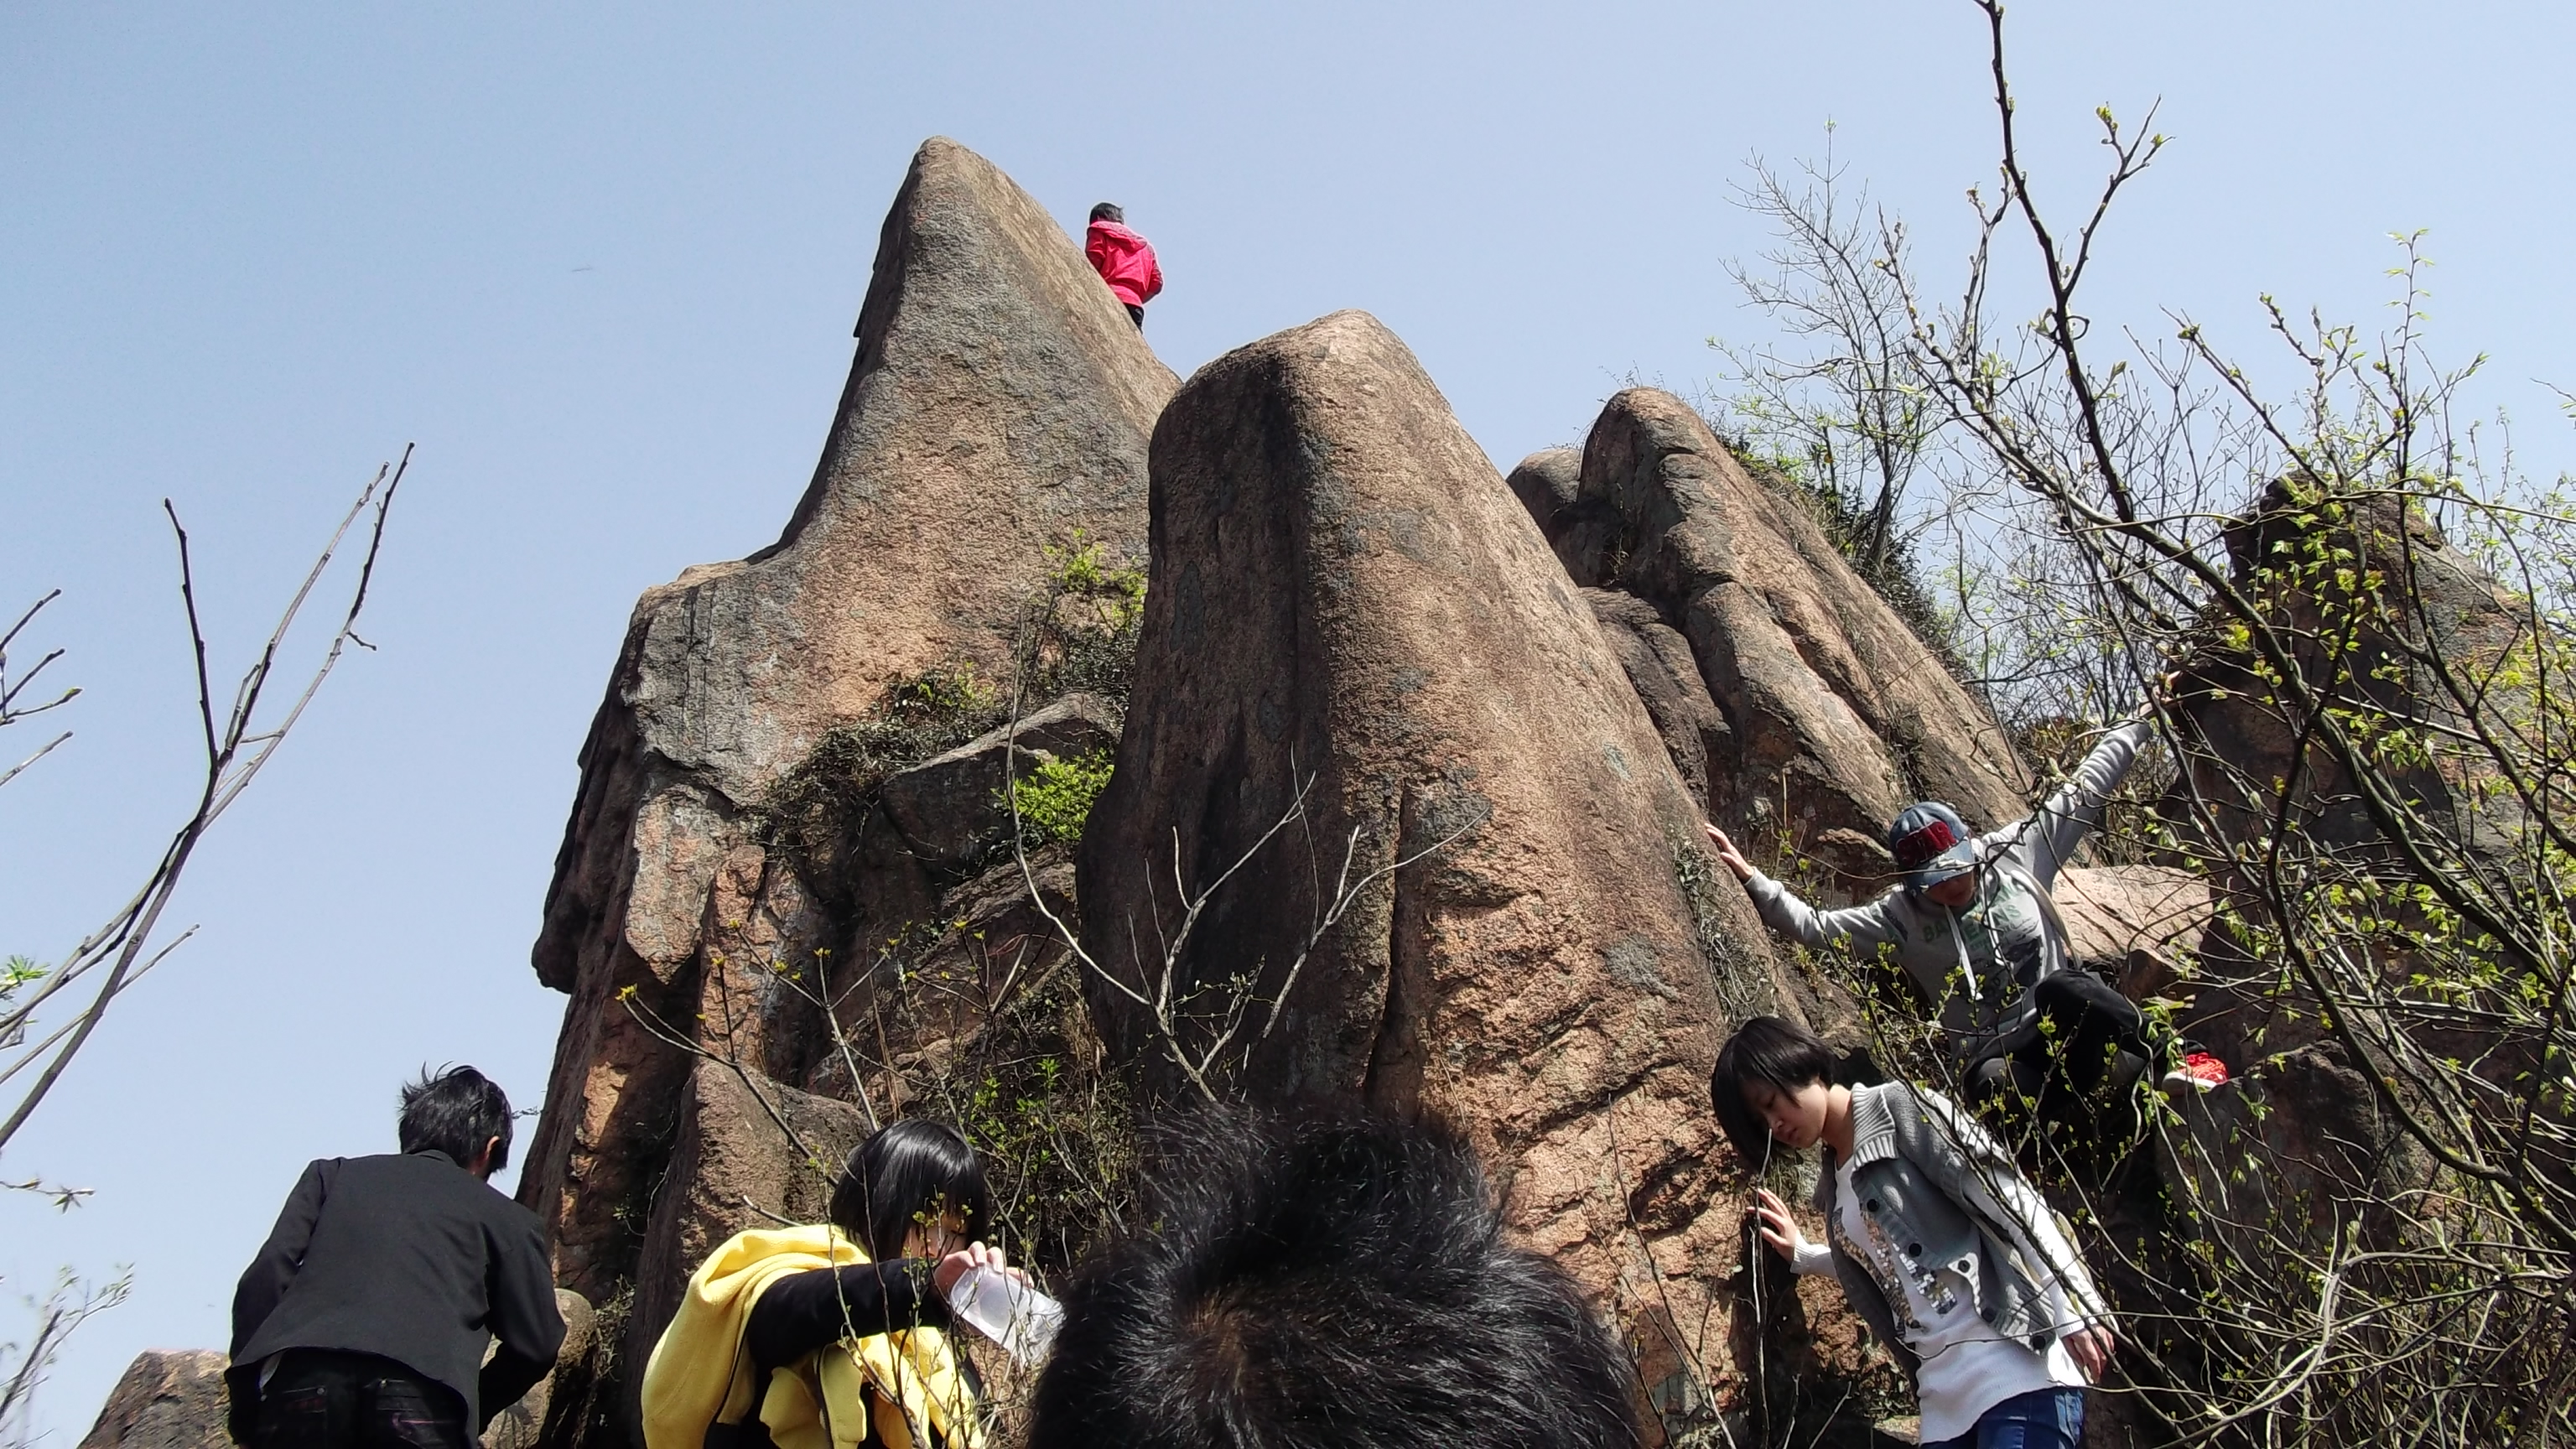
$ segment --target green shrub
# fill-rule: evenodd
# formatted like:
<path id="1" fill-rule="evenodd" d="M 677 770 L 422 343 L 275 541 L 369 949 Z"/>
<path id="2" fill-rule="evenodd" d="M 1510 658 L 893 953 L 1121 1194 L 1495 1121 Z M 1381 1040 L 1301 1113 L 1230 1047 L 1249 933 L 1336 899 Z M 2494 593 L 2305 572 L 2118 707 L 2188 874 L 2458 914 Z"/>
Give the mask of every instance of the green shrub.
<path id="1" fill-rule="evenodd" d="M 1049 582 L 1056 593 L 1111 600 L 1128 613 L 1141 609 L 1147 581 L 1143 570 L 1119 566 L 1103 561 L 1101 541 L 1088 539 L 1077 529 L 1066 546 L 1047 546 L 1043 551 L 1051 563 Z M 1113 622 L 1122 626 L 1127 620 L 1123 614 Z"/>
<path id="2" fill-rule="evenodd" d="M 31 958 L 23 955 L 12 955 L 0 964 L 0 1003 L 5 1003 L 20 987 L 44 979 L 49 973 L 48 969 Z"/>
<path id="3" fill-rule="evenodd" d="M 1032 608 L 1034 628 L 1024 648 L 1022 666 L 1030 700 L 1052 699 L 1070 692 L 1089 692 L 1123 703 L 1129 694 L 1147 587 L 1146 573 L 1104 557 L 1104 545 L 1076 531 L 1065 545 L 1045 548 L 1049 566 L 1047 588 Z"/>
<path id="4" fill-rule="evenodd" d="M 1028 775 L 1012 782 L 1024 834 L 1035 844 L 1078 841 L 1091 808 L 1112 776 L 1114 764 L 1110 751 L 1098 750 L 1070 760 L 1050 758 L 1041 761 Z"/>

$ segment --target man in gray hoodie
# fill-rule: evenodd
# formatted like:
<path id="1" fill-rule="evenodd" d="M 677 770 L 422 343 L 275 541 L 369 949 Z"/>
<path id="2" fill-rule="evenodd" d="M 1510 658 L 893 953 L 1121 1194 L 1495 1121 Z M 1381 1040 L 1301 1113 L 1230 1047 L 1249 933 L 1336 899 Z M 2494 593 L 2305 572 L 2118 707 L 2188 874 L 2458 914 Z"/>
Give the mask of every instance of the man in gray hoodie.
<path id="1" fill-rule="evenodd" d="M 1742 882 L 1769 927 L 1814 949 L 1838 944 L 1858 955 L 1886 949 L 1939 1017 L 1942 1044 L 1973 1096 L 1986 1097 L 2009 1088 L 2042 1101 L 2043 1110 L 2062 1109 L 2066 1098 L 2133 1083 L 2151 1061 L 2138 1007 L 2072 961 L 2066 925 L 2051 894 L 2058 873 L 2101 820 L 2105 807 L 2149 737 L 2150 719 L 2141 716 L 2109 731 L 2067 781 L 2030 816 L 1978 837 L 1946 803 L 1925 801 L 1908 807 L 1890 824 L 1886 843 L 1907 878 L 1873 902 L 1841 910 L 1819 910 L 1752 866 L 1721 829 L 1705 826 L 1720 859 Z M 2207 1088 L 2226 1078 L 2216 1060 L 2197 1052 L 2168 1075 L 2166 1086 Z"/>

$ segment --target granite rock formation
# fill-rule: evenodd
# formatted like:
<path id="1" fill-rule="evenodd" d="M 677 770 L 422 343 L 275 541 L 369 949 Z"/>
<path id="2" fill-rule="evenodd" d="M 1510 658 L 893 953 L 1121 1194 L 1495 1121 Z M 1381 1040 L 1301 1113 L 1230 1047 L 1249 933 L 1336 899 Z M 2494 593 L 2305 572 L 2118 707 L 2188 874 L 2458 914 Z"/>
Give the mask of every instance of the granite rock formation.
<path id="1" fill-rule="evenodd" d="M 1525 509 L 1542 524 L 1575 504 L 1579 495 L 1583 454 L 1581 448 L 1557 447 L 1529 455 L 1506 476 L 1506 483 Z"/>
<path id="2" fill-rule="evenodd" d="M 1991 717 L 1951 676 L 1941 660 L 1847 564 L 1808 509 L 1757 480 L 1679 397 L 1638 387 L 1612 397 L 1587 438 L 1573 495 L 1564 492 L 1565 449 L 1535 455 L 1515 470 L 1516 489 L 1576 584 L 1627 595 L 1687 641 L 1701 681 L 1726 725 L 1723 750 L 1689 746 L 1695 726 L 1666 727 L 1678 769 L 1704 772 L 1698 790 L 1714 816 L 1756 849 L 1803 855 L 1831 868 L 1848 898 L 1872 896 L 1889 884 L 1890 867 L 1879 841 L 1887 821 L 1912 798 L 1944 798 L 1981 826 L 2001 824 L 2024 810 L 2028 774 Z"/>
<path id="3" fill-rule="evenodd" d="M 981 157 L 937 138 L 921 147 L 887 217 L 857 332 L 857 355 L 814 476 L 777 543 L 743 560 L 693 568 L 641 598 L 581 758 L 582 776 L 533 956 L 540 979 L 570 994 L 542 1122 L 528 1153 L 520 1195 L 552 1228 L 559 1280 L 599 1303 L 633 1304 L 610 1376 L 640 1367 L 650 1307 L 638 1271 L 666 1272 L 719 1224 L 712 1164 L 750 1119 L 694 1061 L 708 1053 L 792 1088 L 823 1067 L 816 1011 L 785 982 L 817 961 L 868 961 L 870 946 L 952 913 L 943 897 L 972 880 L 978 862 L 921 854 L 875 801 L 882 774 L 911 761 L 870 755 L 851 738 L 938 690 L 984 710 L 1014 671 L 1029 612 L 1068 549 L 1114 564 L 1143 555 L 1147 435 L 1177 380 L 1153 355 L 1072 241 L 1033 200 Z M 778 802 L 793 793 L 826 804 L 794 850 L 783 845 Z M 594 1397 L 614 1419 L 631 1386 L 602 1385 Z"/>
<path id="4" fill-rule="evenodd" d="M 2053 894 L 2068 929 L 2071 954 L 2077 963 L 2117 985 L 2135 1000 L 2169 989 L 2192 957 L 2203 949 L 2216 904 L 2206 879 L 2177 868 L 2152 864 L 2069 868 L 2060 872 Z"/>
<path id="5" fill-rule="evenodd" d="M 2498 667 L 2531 644 L 2536 620 L 2469 552 L 2448 540 L 2416 500 L 2364 493 L 2336 505 L 2277 480 L 2226 531 L 2231 584 L 2272 620 L 2309 690 L 2333 678 L 2332 699 L 2348 718 L 2416 721 L 2427 744 L 2420 753 L 2381 746 L 2372 783 L 2445 869 L 2467 880 L 2507 881 L 2530 870 L 2524 800 L 2500 780 L 2484 737 L 2552 772 L 2529 728 L 2533 671 Z M 2229 1181 L 2206 1173 L 2205 1194 L 2247 1208 L 2244 1221 L 2301 1224 L 2316 1243 L 2348 1231 L 2395 1233 L 2394 1183 L 2423 1177 L 2428 1161 L 2372 1080 L 2412 1082 L 2408 1069 L 2360 1063 L 2307 982 L 2246 958 L 2229 932 L 2210 934 L 2204 976 L 2182 1026 L 2241 1069 L 2241 1090 L 2209 1105 L 2202 1138 L 2259 1151 L 2268 1170 Z M 2174 720 L 2182 771 L 2160 809 L 2220 895 L 2258 923 L 2269 909 L 2262 863 L 2279 828 L 2294 860 L 2313 849 L 2352 873 L 2352 889 L 2399 892 L 2427 876 L 2365 802 L 2363 787 L 2247 655 L 2212 641 L 2184 665 Z M 2404 1028 L 2433 1059 L 2471 1064 L 2506 1099 L 2542 1064 L 2495 1019 L 2465 1010 L 2418 1014 Z M 2427 964 L 2390 944 L 2376 964 L 2393 990 Z"/>
<path id="6" fill-rule="evenodd" d="M 230 1398 L 224 1374 L 230 1360 L 217 1350 L 148 1350 L 134 1360 L 112 1390 L 80 1449 L 235 1449 L 228 1425 Z M 498 1411 L 481 1438 L 482 1449 L 535 1449 L 558 1386 L 587 1372 L 595 1340 L 596 1314 L 581 1296 L 558 1288 L 557 1303 L 568 1330 L 553 1371 L 517 1402 Z"/>
<path id="7" fill-rule="evenodd" d="M 560 1400 L 575 1412 L 588 1385 L 598 1340 L 599 1318 L 591 1304 L 576 1293 L 558 1288 L 556 1304 L 566 1323 L 566 1336 L 558 1350 L 555 1368 L 517 1402 L 497 1411 L 481 1437 L 482 1449 L 534 1449 L 543 1439 L 554 1405 Z"/>
<path id="8" fill-rule="evenodd" d="M 79 1449 L 224 1449 L 231 1444 L 227 1423 L 229 1397 L 223 1376 L 229 1360 L 223 1352 L 208 1350 L 152 1350 L 138 1356 L 115 1385 Z"/>
<path id="9" fill-rule="evenodd" d="M 712 1249 L 739 1232 L 781 1221 L 824 1221 L 833 1173 L 867 1133 L 867 1118 L 858 1106 L 784 1086 L 747 1067 L 700 1059 L 690 1073 L 662 1189 L 656 1196 L 632 1280 L 631 1299 L 614 1349 L 616 1361 L 642 1365 L 678 1307 L 689 1276 Z M 599 1388 L 631 1397 L 639 1386 L 631 1376 Z M 634 1407 L 630 1397 L 593 1407 L 623 1415 Z"/>
<path id="10" fill-rule="evenodd" d="M 1507 1192 L 1512 1230 L 1591 1289 L 1635 1353 L 1651 1442 L 1774 1442 L 1776 1390 L 1884 1392 L 1895 1377 L 1826 1280 L 1794 1280 L 1741 1232 L 1740 1173 L 1707 1108 L 1707 1074 L 1725 1033 L 1756 1011 L 1803 1016 L 1845 1049 L 1868 1044 L 1853 1001 L 1774 943 L 1698 836 L 1705 817 L 1827 902 L 1875 896 L 1893 880 L 1879 833 L 1906 800 L 1945 798 L 1981 827 L 2021 816 L 2036 782 L 1985 707 L 1843 558 L 1806 498 L 1739 461 L 1680 398 L 1642 387 L 1612 396 L 1582 446 L 1537 452 L 1500 478 L 1403 343 L 1368 315 L 1343 311 L 1231 352 L 1180 385 L 1050 217 L 988 162 L 937 139 L 922 146 L 884 224 L 849 378 L 814 475 L 776 544 L 644 593 L 589 734 L 533 964 L 570 1001 L 519 1194 L 549 1225 L 571 1334 L 550 1379 L 495 1420 L 483 1449 L 633 1449 L 637 1379 L 695 1264 L 729 1234 L 776 1219 L 817 1220 L 844 1154 L 882 1120 L 933 1115 L 1048 1165 L 1004 1160 L 1021 1261 L 1060 1270 L 1119 1219 L 1137 1118 L 1211 1096 L 1282 1106 L 1335 1095 L 1440 1111 L 1475 1136 Z M 2310 1002 L 2254 976 L 2193 992 L 2224 952 L 2225 853 L 2266 830 L 2268 782 L 2299 777 L 2298 830 L 2366 859 L 2377 829 L 2214 652 L 2195 661 L 2176 732 L 2204 813 L 2168 812 L 2221 878 L 2164 865 L 2071 866 L 2057 889 L 2077 959 L 2132 995 L 2189 1001 L 2180 1021 L 2242 1068 L 2238 1091 L 2182 1100 L 2199 1153 L 2154 1164 L 2245 1220 L 2287 1211 L 2337 1233 L 2404 1145 Z M 225 1440 L 221 1355 L 152 1352 L 135 1361 L 82 1449 L 217 1449 Z M 2438 650 L 2490 659 L 2526 626 L 2511 602 L 2417 518 L 2361 519 L 2356 548 L 2402 543 Z M 1085 825 L 1034 828 L 1010 806 L 1030 768 L 1107 756 L 1116 767 Z M 2439 765 L 2401 782 L 2484 852 L 2524 824 Z M 2306 523 L 2279 489 L 2232 531 L 2239 582 Z M 1082 1082 L 1083 1113 L 1029 1107 L 1061 1074 Z M 2379 706 L 2415 709 L 2428 691 L 2396 667 Z M 2127 1442 L 2114 1411 L 2088 1442 Z"/>
<path id="11" fill-rule="evenodd" d="M 2264 604 L 2295 646 L 2306 678 L 2327 678 L 2329 645 L 2349 630 L 2343 704 L 2428 723 L 2441 732 L 2476 735 L 2475 712 L 2512 740 L 2513 716 L 2527 706 L 2527 691 L 2490 672 L 2511 650 L 2529 645 L 2534 621 L 2463 549 L 2450 545 L 2418 505 L 2385 496 L 2353 505 L 2333 520 L 2321 520 L 2316 505 L 2276 482 L 2226 533 L 2232 585 Z M 2260 840 L 2271 830 L 2281 782 L 2293 782 L 2289 811 L 2297 833 L 2357 860 L 2388 860 L 2393 850 L 2339 761 L 2321 744 L 2300 750 L 2301 725 L 2249 669 L 2253 661 L 2213 647 L 2190 661 L 2181 693 L 2189 781 L 2179 782 L 2166 814 L 2212 856 L 2223 860 L 2226 846 Z M 2522 819 L 2511 791 L 2499 789 L 2474 745 L 2386 772 L 2389 786 L 2472 857 L 2491 861 L 2508 853 Z M 2329 604 L 2317 596 L 2323 580 L 2304 576 L 2323 547 L 2344 551 L 2336 562 L 2384 581 L 2375 600 Z M 2462 692 L 2475 692 L 2481 708 L 2473 712 L 2434 676 L 2425 656 L 2447 661 Z M 2205 818 L 2182 805 L 2185 788 L 2204 802 Z"/>
<path id="12" fill-rule="evenodd" d="M 1614 590 L 1584 589 L 1582 593 L 1621 667 L 1657 729 L 1669 757 L 1701 812 L 1708 813 L 1711 778 L 1732 779 L 1740 768 L 1733 730 L 1700 676 L 1688 640 L 1664 622 L 1653 606 L 1634 596 Z"/>
<path id="13" fill-rule="evenodd" d="M 1762 930 L 1741 891 L 1693 893 L 1682 862 L 1699 854 L 1698 812 L 1593 610 L 1402 342 L 1366 314 L 1343 312 L 1237 350 L 1198 372 L 1167 408 L 1153 438 L 1153 576 L 1119 765 L 1082 841 L 1085 948 L 1124 988 L 1088 977 L 1090 1003 L 1113 1054 L 1136 1065 L 1164 1100 L 1211 1090 L 1277 1104 L 1329 1093 L 1432 1108 L 1471 1128 L 1508 1179 L 1517 1229 L 1602 1295 L 1638 1347 L 1653 1403 L 1678 1413 L 1729 1358 L 1741 1209 L 1717 1188 L 1732 1160 L 1706 1109 L 1706 1076 L 1729 1023 L 1789 999 Z M 1205 902 L 1183 935 L 1184 900 Z"/>
<path id="14" fill-rule="evenodd" d="M 1058 760 L 1075 760 L 1116 748 L 1122 720 L 1116 704 L 1077 692 L 949 751 L 886 778 L 879 797 L 887 819 L 917 858 L 936 868 L 955 869 L 986 858 L 1009 841 L 1014 825 L 1004 787 L 1014 772 L 1025 776 L 1035 765 Z"/>

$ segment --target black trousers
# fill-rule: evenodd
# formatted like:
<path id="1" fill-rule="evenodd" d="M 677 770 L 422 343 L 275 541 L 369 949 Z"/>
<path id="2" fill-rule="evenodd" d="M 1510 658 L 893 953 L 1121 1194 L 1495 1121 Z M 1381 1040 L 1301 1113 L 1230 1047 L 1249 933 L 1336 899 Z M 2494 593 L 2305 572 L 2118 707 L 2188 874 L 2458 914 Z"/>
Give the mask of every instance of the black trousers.
<path id="1" fill-rule="evenodd" d="M 290 1350 L 262 1393 L 250 1449 L 473 1449 L 477 1436 L 465 1425 L 463 1400 L 452 1389 L 419 1376 L 398 1362 L 373 1355 L 321 1350 Z"/>
<path id="2" fill-rule="evenodd" d="M 1144 322 L 1144 306 L 1137 304 L 1125 304 L 1127 311 L 1137 330 L 1141 332 Z"/>
<path id="3" fill-rule="evenodd" d="M 2042 1118 L 2081 1122 L 2131 1084 L 2154 1057 L 2143 1031 L 2143 1013 L 2115 989 L 2086 971 L 2070 970 L 2042 979 L 2031 988 L 2031 998 L 2045 1029 L 2034 1041 L 1977 1063 L 1970 1072 L 1971 1087 L 1980 1102 L 2014 1096 L 2034 1099 Z"/>
<path id="4" fill-rule="evenodd" d="M 2087 972 L 2070 969 L 2041 980 L 2032 989 L 2033 1000 L 2054 1029 L 2049 1039 L 2024 1050 L 2035 1058 L 2055 1057 L 2055 1072 L 2076 1094 L 2089 1096 L 2103 1085 L 2121 1051 L 2147 1058 L 2142 1011 L 2110 985 Z"/>

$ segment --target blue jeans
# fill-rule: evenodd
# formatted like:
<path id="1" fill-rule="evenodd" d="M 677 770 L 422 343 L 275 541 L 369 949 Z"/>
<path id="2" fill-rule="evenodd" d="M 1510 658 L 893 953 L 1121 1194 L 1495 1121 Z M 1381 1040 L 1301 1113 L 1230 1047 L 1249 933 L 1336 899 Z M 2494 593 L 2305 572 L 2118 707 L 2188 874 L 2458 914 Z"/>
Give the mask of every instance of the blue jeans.
<path id="1" fill-rule="evenodd" d="M 2080 1389 L 2059 1388 L 2031 1392 L 2009 1398 L 1983 1412 L 1970 1433 L 1933 1444 L 1922 1445 L 1920 1449 L 2078 1449 L 2083 1439 L 2084 1395 Z"/>

